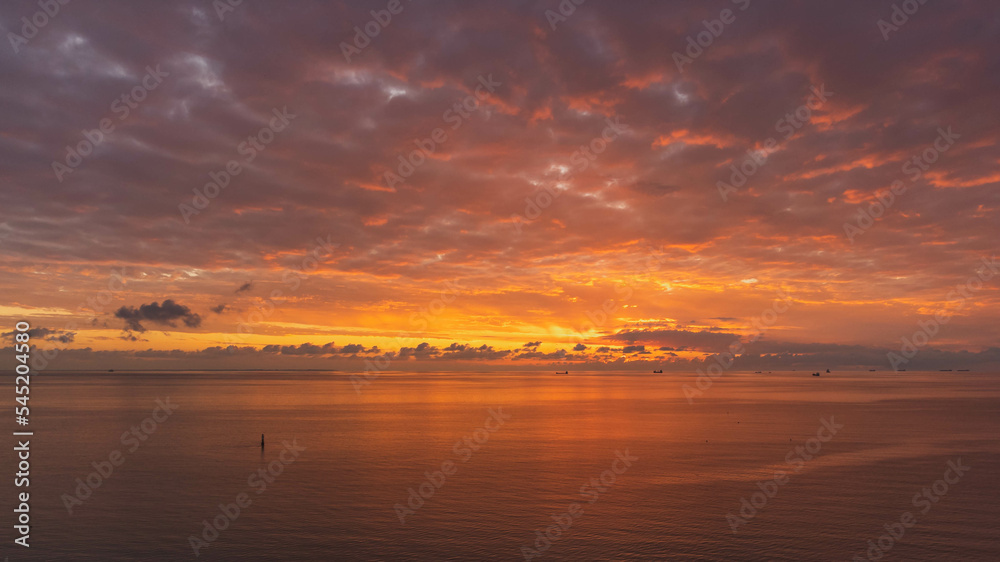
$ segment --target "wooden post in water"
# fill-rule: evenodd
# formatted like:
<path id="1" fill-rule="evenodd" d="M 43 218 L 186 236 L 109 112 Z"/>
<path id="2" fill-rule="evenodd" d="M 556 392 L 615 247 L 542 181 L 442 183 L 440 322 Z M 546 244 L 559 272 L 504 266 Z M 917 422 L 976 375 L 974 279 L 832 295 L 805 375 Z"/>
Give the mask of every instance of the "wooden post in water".
<path id="1" fill-rule="evenodd" d="M 261 439 L 261 448 L 264 449 L 265 444 L 264 439 L 264 435 L 262 432 Z"/>

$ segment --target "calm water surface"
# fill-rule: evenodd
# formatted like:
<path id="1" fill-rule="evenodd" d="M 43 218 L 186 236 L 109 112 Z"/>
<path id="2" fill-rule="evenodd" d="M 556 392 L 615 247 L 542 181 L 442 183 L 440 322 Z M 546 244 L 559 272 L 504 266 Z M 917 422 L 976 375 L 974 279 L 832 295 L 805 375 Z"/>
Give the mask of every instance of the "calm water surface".
<path id="1" fill-rule="evenodd" d="M 814 378 L 803 372 L 764 374 L 726 373 L 689 405 L 680 386 L 696 382 L 691 374 L 385 373 L 357 394 L 346 375 L 335 373 L 210 373 L 40 374 L 32 377 L 31 549 L 15 547 L 9 525 L 2 552 L 12 560 L 194 560 L 189 536 L 202 536 L 203 526 L 243 492 L 253 501 L 196 558 L 202 560 L 523 560 L 522 548 L 547 547 L 533 560 L 835 560 L 868 559 L 866 552 L 905 511 L 917 522 L 889 547 L 882 560 L 999 560 L 1000 550 L 1000 375 L 984 373 L 835 373 Z M 64 500 L 115 450 L 124 461 L 69 515 Z M 140 426 L 160 400 L 169 398 L 178 408 L 147 435 Z M 945 489 L 934 485 L 958 459 L 970 469 Z M 554 522 L 576 502 L 581 510 L 565 530 Z M 825 421 L 843 426 L 825 442 L 814 439 Z M 732 529 L 744 498 L 760 505 Z M 9 479 L 3 504 L 8 524 L 14 489 Z M 410 491 L 421 493 L 432 496 L 405 509 Z M 134 425 L 145 441 L 120 439 Z M 10 447 L 4 447 L 4 471 L 15 465 Z M 250 475 L 269 468 L 280 474 L 249 480 Z M 925 487 L 936 501 L 914 499 Z M 773 482 L 776 470 L 787 473 L 781 486 Z M 300 451 L 281 454 L 293 440 Z M 537 538 L 548 529 L 554 540 Z"/>

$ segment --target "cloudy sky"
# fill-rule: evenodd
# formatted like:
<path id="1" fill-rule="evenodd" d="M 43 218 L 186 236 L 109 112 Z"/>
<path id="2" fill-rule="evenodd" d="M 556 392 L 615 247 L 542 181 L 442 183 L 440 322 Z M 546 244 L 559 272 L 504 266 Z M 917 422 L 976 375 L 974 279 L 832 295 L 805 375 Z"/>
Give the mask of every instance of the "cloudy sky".
<path id="1" fill-rule="evenodd" d="M 0 317 L 7 346 L 16 321 L 30 321 L 38 350 L 48 350 L 47 368 L 363 368 L 365 358 L 391 362 L 391 369 L 482 368 L 691 368 L 712 354 L 740 347 L 739 368 L 889 367 L 888 355 L 915 340 L 911 369 L 1000 365 L 998 236 L 1000 201 L 997 92 L 1000 88 L 1000 7 L 988 1 L 914 2 L 871 1 L 807 2 L 745 0 L 637 2 L 501 1 L 272 1 L 70 2 L 50 17 L 34 1 L 10 0 L 0 5 L 0 124 L 0 254 Z"/>

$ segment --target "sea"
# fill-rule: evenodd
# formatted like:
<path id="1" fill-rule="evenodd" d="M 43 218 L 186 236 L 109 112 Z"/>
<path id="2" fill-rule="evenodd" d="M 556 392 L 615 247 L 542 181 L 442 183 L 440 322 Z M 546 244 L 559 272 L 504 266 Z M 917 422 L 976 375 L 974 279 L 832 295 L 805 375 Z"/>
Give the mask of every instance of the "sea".
<path id="1" fill-rule="evenodd" d="M 909 560 L 1000 560 L 1000 374 L 980 372 L 725 372 L 711 380 L 692 373 L 577 372 L 385 372 L 366 380 L 336 372 L 42 372 L 31 375 L 29 424 L 21 427 L 9 411 L 2 464 L 4 540 L 0 556 L 9 561 L 228 560 L 235 561 L 588 560 Z M 28 454 L 29 485 L 17 487 L 18 454 Z M 29 548 L 14 542 L 25 530 Z M 30 493 L 26 508 L 17 494 Z M 26 514 L 27 528 L 15 528 Z"/>

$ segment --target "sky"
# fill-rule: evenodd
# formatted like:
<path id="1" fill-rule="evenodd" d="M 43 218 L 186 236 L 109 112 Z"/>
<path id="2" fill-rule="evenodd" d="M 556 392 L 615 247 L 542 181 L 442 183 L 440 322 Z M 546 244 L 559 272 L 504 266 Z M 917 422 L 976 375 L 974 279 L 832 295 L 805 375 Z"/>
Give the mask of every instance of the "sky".
<path id="1" fill-rule="evenodd" d="M 99 1 L 47 7 L 25 0 L 0 4 L 0 191 L 0 319 L 4 345 L 12 345 L 17 321 L 30 323 L 36 369 L 216 369 L 281 368 L 421 370 L 460 369 L 694 369 L 716 362 L 732 369 L 998 368 L 1000 158 L 997 95 L 1000 84 L 1000 7 L 990 1 L 696 2 L 447 1 L 269 2 L 260 0 L 143 2 Z"/>

